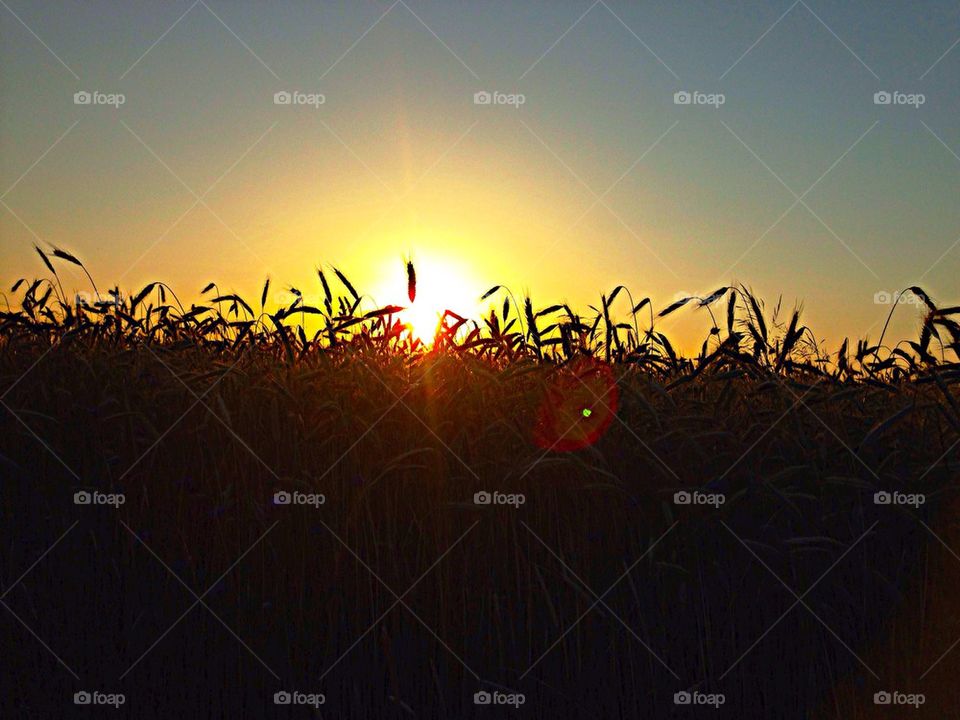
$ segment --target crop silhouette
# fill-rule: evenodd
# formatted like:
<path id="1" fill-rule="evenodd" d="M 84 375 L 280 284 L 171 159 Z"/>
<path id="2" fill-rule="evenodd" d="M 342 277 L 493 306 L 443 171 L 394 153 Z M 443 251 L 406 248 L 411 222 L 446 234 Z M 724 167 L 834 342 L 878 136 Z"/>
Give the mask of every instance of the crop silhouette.
<path id="1" fill-rule="evenodd" d="M 906 289 L 925 307 L 919 337 L 891 346 L 858 340 L 826 353 L 797 311 L 769 308 L 744 285 L 678 300 L 660 311 L 619 285 L 583 314 L 563 304 L 540 306 L 497 285 L 483 296 L 496 307 L 478 320 L 447 311 L 426 345 L 406 326 L 399 306 L 373 307 L 339 268 L 317 269 L 317 293 L 288 286 L 283 303 L 271 303 L 271 280 L 253 301 L 209 283 L 189 306 L 159 280 L 129 294 L 114 289 L 67 295 L 55 263 L 83 264 L 69 252 L 37 250 L 51 277 L 14 283 L 0 318 L 2 399 L 3 525 L 30 547 L 45 548 L 77 518 L 74 493 L 91 489 L 127 497 L 116 509 L 92 509 L 60 550 L 4 599 L 83 676 L 92 674 L 158 701 L 141 715 L 162 717 L 185 702 L 201 714 L 212 688 L 238 688 L 223 704 L 239 715 L 261 713 L 278 689 L 322 690 L 344 716 L 481 717 L 471 698 L 486 689 L 526 693 L 525 717 L 671 717 L 678 691 L 722 692 L 741 717 L 815 717 L 842 677 L 872 688 L 893 653 L 925 668 L 946 649 L 929 641 L 874 652 L 890 629 L 902 626 L 903 598 L 918 594 L 919 562 L 933 541 L 924 529 L 948 515 L 957 472 L 959 307 L 938 308 L 920 287 Z M 72 679 L 28 638 L 11 646 L 9 679 L 40 697 L 68 697 Z M 712 324 L 695 357 L 683 357 L 660 329 L 664 316 L 702 311 Z M 68 617 L 32 612 L 37 597 L 56 597 L 65 587 L 81 599 Z M 875 504 L 875 493 L 895 491 L 927 499 L 919 508 Z M 930 675 L 945 709 L 960 700 L 950 678 Z M 207 596 L 192 616 L 164 635 L 190 603 L 182 584 Z M 275 504 L 277 492 L 325 498 L 316 504 Z M 429 283 L 407 262 L 408 299 L 415 304 L 417 283 Z M 6 549 L 5 567 L 23 568 L 29 560 Z M 688 501 L 693 493 L 725 500 L 711 505 Z M 805 600 L 797 606 L 783 582 Z M 476 504 L 474 497 L 511 499 Z"/>
<path id="2" fill-rule="evenodd" d="M 763 302 L 744 286 L 721 287 L 705 297 L 684 296 L 655 314 L 649 297 L 637 303 L 627 287 L 620 285 L 602 296 L 589 315 L 578 314 L 565 303 L 536 308 L 528 295 L 520 306 L 509 289 L 497 284 L 481 297 L 484 301 L 503 294 L 502 307 L 479 319 L 464 318 L 448 308 L 440 319 L 430 348 L 413 334 L 403 320 L 403 306 L 370 307 L 341 270 L 330 268 L 346 293 L 334 293 L 322 268 L 317 270 L 323 303 L 309 304 L 298 288 L 288 287 L 288 303 L 268 308 L 270 279 L 264 283 L 258 311 L 238 293 L 221 294 L 215 282 L 208 283 L 201 292 L 204 302 L 185 307 L 170 287 L 161 281 L 150 282 L 135 294 L 124 294 L 116 287 L 101 295 L 82 261 L 57 247 L 49 255 L 37 246 L 36 251 L 54 278 L 16 281 L 10 292 L 22 291 L 18 305 L 6 297 L 1 328 L 4 334 L 28 333 L 48 338 L 135 344 L 193 341 L 197 347 L 223 353 L 255 348 L 262 353 L 281 352 L 291 361 L 316 353 L 340 351 L 421 355 L 431 349 L 501 363 L 535 359 L 558 365 L 586 356 L 629 366 L 676 383 L 689 382 L 702 373 L 743 372 L 750 374 L 806 375 L 832 382 L 864 381 L 890 383 L 938 377 L 937 368 L 953 370 L 960 352 L 960 325 L 952 317 L 960 314 L 960 307 L 938 308 L 923 289 L 913 285 L 896 296 L 913 295 L 926 309 L 919 337 L 888 347 L 883 344 L 891 318 L 900 304 L 894 302 L 876 345 L 860 339 L 853 350 L 846 339 L 834 354 L 825 351 L 796 308 L 785 323 L 780 302 L 767 314 Z M 668 337 L 656 328 L 657 321 L 686 307 L 707 311 L 712 324 L 697 357 L 680 357 Z M 68 296 L 50 256 L 81 267 L 95 292 Z M 405 261 L 409 302 L 415 303 L 417 279 L 413 261 Z M 615 302 L 622 296 L 630 301 L 618 322 Z"/>

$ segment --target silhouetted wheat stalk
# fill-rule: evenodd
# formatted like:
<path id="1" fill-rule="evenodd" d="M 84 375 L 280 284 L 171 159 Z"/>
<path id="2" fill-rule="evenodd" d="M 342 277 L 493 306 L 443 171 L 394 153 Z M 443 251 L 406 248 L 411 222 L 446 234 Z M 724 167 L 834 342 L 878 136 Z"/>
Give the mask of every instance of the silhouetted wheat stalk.
<path id="1" fill-rule="evenodd" d="M 363 308 L 363 298 L 341 269 L 330 268 L 346 293 L 335 295 L 322 269 L 316 270 L 323 295 L 322 307 L 305 304 L 301 290 L 288 288 L 295 299 L 285 306 L 268 307 L 270 278 L 263 283 L 258 312 L 240 295 L 214 292 L 208 303 L 184 307 L 170 287 L 156 280 L 130 296 L 113 287 L 102 297 L 85 265 L 73 255 L 56 247 L 49 254 L 37 247 L 36 252 L 53 279 L 17 280 L 10 292 L 23 291 L 16 308 L 9 303 L 0 317 L 0 333 L 7 337 L 23 334 L 126 345 L 187 341 L 216 352 L 237 352 L 248 349 L 285 356 L 290 362 L 313 353 L 339 352 L 364 348 L 377 353 L 418 354 L 441 351 L 466 354 L 498 363 L 528 359 L 557 365 L 585 355 L 611 363 L 629 365 L 678 384 L 703 375 L 738 371 L 750 374 L 807 375 L 835 382 L 893 383 L 937 378 L 948 385 L 956 379 L 957 363 L 946 359 L 960 350 L 960 325 L 951 317 L 960 314 L 960 307 L 938 308 L 925 291 L 915 286 L 903 290 L 917 296 L 927 308 L 919 337 L 888 348 L 882 344 L 896 305 L 892 308 L 876 345 L 860 339 L 851 357 L 847 338 L 833 356 L 824 351 L 809 328 L 800 323 L 801 309 L 794 309 L 787 324 L 778 322 L 779 306 L 767 318 L 761 301 L 745 286 L 721 287 L 704 297 L 682 297 L 655 314 L 649 297 L 637 302 L 623 284 L 600 296 L 600 306 L 591 306 L 592 318 L 583 318 L 563 303 L 536 309 L 530 296 L 523 297 L 522 307 L 505 286 L 493 286 L 480 300 L 504 293 L 503 308 L 478 322 L 447 309 L 439 323 L 432 347 L 425 346 L 404 323 L 401 306 Z M 667 336 L 655 329 L 657 320 L 690 306 L 708 313 L 712 325 L 697 357 L 680 357 Z M 68 299 L 53 263 L 56 258 L 82 268 L 94 289 L 94 297 Z M 408 300 L 416 300 L 417 276 L 412 260 L 405 261 Z M 628 319 L 617 321 L 613 305 L 621 293 L 630 300 Z M 726 298 L 725 328 L 718 323 L 712 307 Z M 201 290 L 201 298 L 218 289 L 212 281 Z M 640 316 L 646 308 L 650 320 L 641 333 Z M 940 357 L 930 347 L 936 341 Z"/>

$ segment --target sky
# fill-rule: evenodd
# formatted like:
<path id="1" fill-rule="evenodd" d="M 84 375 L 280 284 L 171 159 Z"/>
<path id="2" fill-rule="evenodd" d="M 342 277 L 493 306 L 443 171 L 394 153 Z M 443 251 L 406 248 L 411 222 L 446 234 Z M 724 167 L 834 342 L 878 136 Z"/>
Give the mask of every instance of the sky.
<path id="1" fill-rule="evenodd" d="M 834 349 L 844 337 L 878 336 L 896 291 L 918 284 L 942 304 L 960 304 L 960 7 L 956 3 L 794 2 L 429 2 L 422 0 L 330 2 L 34 2 L 1 0 L 0 28 L 0 283 L 44 274 L 32 245 L 63 247 L 84 260 L 97 282 L 132 290 L 161 279 L 192 300 L 208 282 L 256 298 L 267 274 L 276 294 L 291 286 L 317 294 L 316 266 L 335 264 L 377 302 L 405 304 L 403 262 L 412 257 L 422 286 L 463 311 L 493 284 L 531 293 L 537 307 L 565 300 L 583 309 L 620 283 L 661 309 L 682 294 L 706 294 L 720 286 L 743 282 L 772 304 L 803 305 L 806 323 Z M 710 325 L 702 310 L 666 318 L 662 328 L 687 347 L 696 347 Z M 914 337 L 920 310 L 909 303 L 898 309 L 894 333 Z M 66 268 L 67 285 L 86 291 L 85 277 Z"/>

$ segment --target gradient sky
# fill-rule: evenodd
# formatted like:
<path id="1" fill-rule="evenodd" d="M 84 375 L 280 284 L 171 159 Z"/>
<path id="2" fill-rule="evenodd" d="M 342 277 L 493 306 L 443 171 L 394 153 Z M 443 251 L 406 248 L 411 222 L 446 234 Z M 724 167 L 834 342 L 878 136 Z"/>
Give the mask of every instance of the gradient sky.
<path id="1" fill-rule="evenodd" d="M 662 308 L 680 293 L 704 293 L 735 281 L 749 284 L 770 303 L 803 301 L 807 323 L 834 348 L 843 335 L 877 337 L 887 311 L 873 295 L 918 283 L 942 304 L 960 303 L 960 45 L 960 7 L 956 3 L 794 2 L 425 2 L 279 2 L 45 3 L 5 0 L 0 5 L 0 281 L 43 272 L 31 245 L 60 245 L 83 259 L 98 281 L 131 289 L 161 278 L 190 298 L 209 280 L 256 298 L 265 275 L 316 294 L 315 265 L 333 262 L 380 302 L 402 302 L 402 260 L 409 254 L 423 268 L 452 266 L 468 297 L 500 282 L 531 293 L 539 306 L 566 299 L 582 308 L 621 282 Z M 709 327 L 702 315 L 688 313 L 664 327 L 689 341 Z M 125 94 L 122 107 L 75 105 L 72 96 L 80 90 Z M 320 107 L 274 105 L 273 94 L 282 90 L 324 94 Z M 524 94 L 523 107 L 474 105 L 477 90 Z M 724 93 L 723 107 L 676 105 L 674 92 Z M 921 107 L 874 104 L 875 91 L 924 94 Z M 918 313 L 908 305 L 894 330 L 912 336 Z M 67 274 L 76 289 L 84 289 L 83 275 Z"/>

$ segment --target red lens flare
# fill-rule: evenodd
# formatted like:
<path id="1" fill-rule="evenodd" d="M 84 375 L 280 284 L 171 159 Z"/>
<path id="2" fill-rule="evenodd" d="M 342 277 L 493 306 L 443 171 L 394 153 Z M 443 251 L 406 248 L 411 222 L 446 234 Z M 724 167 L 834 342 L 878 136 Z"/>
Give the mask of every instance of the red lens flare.
<path id="1" fill-rule="evenodd" d="M 618 390 L 612 368 L 607 364 L 588 358 L 573 361 L 557 371 L 546 387 L 544 398 L 538 411 L 533 441 L 541 448 L 558 452 L 572 452 L 592 445 L 606 432 L 613 420 L 618 407 Z"/>

